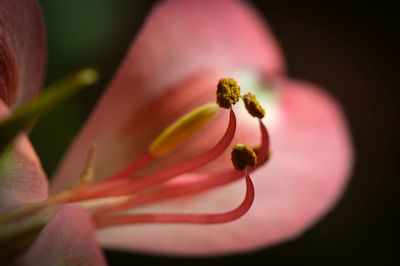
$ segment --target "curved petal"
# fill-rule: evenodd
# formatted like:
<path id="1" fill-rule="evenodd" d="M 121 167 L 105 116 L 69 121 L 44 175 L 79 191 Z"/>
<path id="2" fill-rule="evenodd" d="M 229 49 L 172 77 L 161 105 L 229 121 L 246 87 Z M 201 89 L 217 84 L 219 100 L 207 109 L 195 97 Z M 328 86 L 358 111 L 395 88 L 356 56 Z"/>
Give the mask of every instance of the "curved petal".
<path id="1" fill-rule="evenodd" d="M 209 0 L 201 1 L 172 0 L 163 2 L 154 8 L 139 35 L 135 40 L 118 72 L 78 138 L 74 143 L 55 178 L 52 190 L 58 190 L 73 184 L 78 176 L 86 154 L 92 142 L 98 143 L 97 178 L 101 179 L 125 165 L 145 151 L 146 140 L 158 134 L 166 124 L 179 117 L 190 102 L 197 98 L 198 105 L 207 98 L 215 102 L 215 91 L 209 88 L 210 74 L 213 78 L 211 88 L 215 88 L 218 79 L 222 76 L 232 75 L 240 68 L 253 69 L 270 77 L 281 74 L 284 70 L 282 56 L 275 39 L 256 13 L 244 2 L 224 0 L 218 1 Z M 175 99 L 171 95 L 179 94 Z M 161 105 L 167 109 L 163 109 L 156 105 Z"/>
<path id="2" fill-rule="evenodd" d="M 46 199 L 48 195 L 48 183 L 47 178 L 43 170 L 39 159 L 30 142 L 25 134 L 22 133 L 14 139 L 11 150 L 7 150 L 2 154 L 0 154 L 0 213 L 23 204 L 31 202 L 37 202 Z M 10 113 L 4 103 L 0 99 L 0 121 Z"/>
<path id="3" fill-rule="evenodd" d="M 41 265 L 45 266 L 60 265 L 81 265 L 96 266 L 107 265 L 104 256 L 96 241 L 90 217 L 80 205 L 76 204 L 67 204 L 49 221 L 33 244 L 23 256 L 20 260 L 20 265 Z"/>
<path id="4" fill-rule="evenodd" d="M 36 0 L 23 0 L 19 1 L 7 0 L 0 0 L 0 70 L 1 74 L 0 79 L 0 99 L 9 106 L 20 103 L 35 96 L 41 88 L 45 72 L 46 56 L 46 41 L 44 25 L 40 8 Z"/>
<path id="5" fill-rule="evenodd" d="M 246 215 L 233 222 L 220 225 L 138 225 L 115 227 L 99 231 L 99 238 L 101 243 L 108 247 L 130 250 L 136 250 L 153 253 L 189 255 L 204 255 L 221 254 L 252 250 L 281 242 L 299 235 L 312 225 L 331 208 L 341 194 L 348 179 L 352 164 L 352 148 L 346 124 L 340 107 L 325 93 L 315 86 L 304 82 L 285 81 L 280 89 L 279 104 L 281 108 L 280 123 L 271 128 L 272 157 L 270 161 L 252 174 L 256 195 L 254 204 Z M 198 195 L 144 207 L 134 211 L 141 212 L 205 212 L 209 213 L 230 210 L 240 202 L 245 192 L 244 180 Z"/>

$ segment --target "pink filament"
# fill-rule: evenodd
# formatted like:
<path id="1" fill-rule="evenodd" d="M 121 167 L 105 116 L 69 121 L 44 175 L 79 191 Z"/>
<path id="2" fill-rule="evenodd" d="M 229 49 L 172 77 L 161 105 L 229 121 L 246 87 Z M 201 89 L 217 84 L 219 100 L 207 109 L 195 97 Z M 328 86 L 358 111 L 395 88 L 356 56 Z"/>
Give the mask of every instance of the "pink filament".
<path id="1" fill-rule="evenodd" d="M 106 181 L 89 188 L 76 195 L 75 197 L 68 201 L 77 201 L 101 197 L 125 195 L 132 194 L 144 189 L 166 182 L 170 179 L 182 174 L 196 169 L 207 164 L 215 159 L 225 151 L 232 141 L 236 130 L 236 117 L 231 108 L 229 123 L 226 131 L 224 135 L 216 145 L 210 150 L 186 161 L 177 164 L 152 174 L 135 179 L 131 178 L 120 178 L 110 181 L 106 180 Z"/>
<path id="2" fill-rule="evenodd" d="M 125 215 L 116 215 L 95 217 L 95 223 L 96 227 L 103 227 L 127 224 L 150 223 L 178 223 L 201 224 L 212 224 L 229 222 L 237 219 L 244 215 L 250 208 L 254 200 L 254 186 L 246 170 L 245 178 L 246 182 L 246 196 L 240 205 L 232 211 L 216 214 L 147 214 Z"/>
<path id="3" fill-rule="evenodd" d="M 180 184 L 166 185 L 159 190 L 140 195 L 115 206 L 110 206 L 99 210 L 93 215 L 101 215 L 106 213 L 124 210 L 143 205 L 164 200 L 202 192 L 234 181 L 242 177 L 244 173 L 233 170 L 231 170 L 205 175 L 198 181 L 188 184 Z M 261 135 L 261 146 L 258 155 L 258 163 L 254 168 L 250 168 L 249 172 L 253 171 L 268 160 L 269 142 L 269 137 L 268 132 L 263 123 L 259 120 Z"/>

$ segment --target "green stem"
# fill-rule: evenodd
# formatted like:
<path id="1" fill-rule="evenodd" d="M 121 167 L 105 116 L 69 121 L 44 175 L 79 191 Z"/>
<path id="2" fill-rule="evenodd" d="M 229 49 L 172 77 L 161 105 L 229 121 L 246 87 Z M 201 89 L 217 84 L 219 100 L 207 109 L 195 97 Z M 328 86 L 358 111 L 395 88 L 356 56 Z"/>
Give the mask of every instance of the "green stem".
<path id="1" fill-rule="evenodd" d="M 40 95 L 36 98 L 13 110 L 12 115 L 0 122 L 0 152 L 2 152 L 19 132 L 29 127 L 36 120 L 41 116 L 53 110 L 62 103 L 69 99 L 82 89 L 94 84 L 98 78 L 98 72 L 91 68 L 87 68 L 80 71 L 55 83 L 49 87 Z"/>

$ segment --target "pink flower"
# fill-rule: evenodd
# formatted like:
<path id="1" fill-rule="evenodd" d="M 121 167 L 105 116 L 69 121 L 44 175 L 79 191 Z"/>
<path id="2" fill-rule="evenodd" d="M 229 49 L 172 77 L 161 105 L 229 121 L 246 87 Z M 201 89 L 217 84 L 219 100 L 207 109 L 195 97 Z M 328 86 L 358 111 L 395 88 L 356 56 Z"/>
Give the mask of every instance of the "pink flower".
<path id="1" fill-rule="evenodd" d="M 86 212 L 76 203 L 66 204 L 47 224 L 24 256 L 25 263 L 46 257 L 48 265 L 61 261 L 105 263 L 93 235 L 92 221 L 98 227 L 97 236 L 102 246 L 153 253 L 184 255 L 212 255 L 246 251 L 268 246 L 296 237 L 312 225 L 334 205 L 345 186 L 352 163 L 352 151 L 347 128 L 341 109 L 329 95 L 315 85 L 287 78 L 281 52 L 274 37 L 254 10 L 244 2 L 226 0 L 214 1 L 194 1 L 173 0 L 160 3 L 154 8 L 134 42 L 120 68 L 84 127 L 72 145 L 51 184 L 51 192 L 69 191 L 73 193 L 57 203 L 79 202 L 90 199 L 112 197 Z M 233 181 L 244 175 L 232 172 L 229 150 L 217 158 L 208 154 L 205 158 L 212 159 L 211 163 L 195 171 L 183 171 L 178 178 L 163 180 L 173 170 L 162 170 L 211 149 L 225 133 L 229 118 L 232 126 L 232 112 L 221 110 L 216 118 L 180 148 L 160 158 L 149 152 L 149 146 L 163 129 L 189 111 L 208 102 L 215 102 L 215 87 L 220 77 L 234 77 L 243 91 L 255 94 L 266 110 L 265 122 L 270 133 L 272 155 L 266 164 L 261 160 L 251 174 L 255 189 L 255 198 L 250 210 L 239 219 L 226 223 L 211 225 L 167 223 L 168 216 L 124 216 L 120 219 L 112 212 L 126 207 L 135 213 L 223 213 L 239 206 L 246 192 L 243 180 Z M 30 96 L 40 87 L 44 60 L 44 41 L 40 13 L 35 1 L 24 0 L 20 5 L 6 0 L 0 0 L 0 70 L 5 73 L 0 79 L 0 115 L 7 116 L 9 106 Z M 0 197 L 8 200 L 0 208 L 3 211 L 25 203 L 43 200 L 47 197 L 47 182 L 37 157 L 25 135 L 21 134 L 14 142 L 11 158 L 7 163 L 7 182 L 0 187 Z M 237 116 L 237 128 L 233 142 L 256 146 L 261 143 L 258 121 L 248 115 L 244 108 L 237 105 L 233 108 Z M 78 191 L 70 189 L 78 183 L 92 144 L 97 143 L 95 166 L 86 168 L 94 171 L 95 180 L 100 181 L 111 177 L 113 181 L 108 181 L 87 187 L 83 184 Z M 132 179 L 123 169 L 135 161 L 141 166 L 150 163 L 137 173 L 148 178 Z M 154 190 L 155 186 L 150 181 L 156 171 L 161 171 L 161 191 Z M 26 17 L 36 23 L 8 19 L 18 12 L 26 12 Z M 119 196 L 138 192 L 137 196 L 129 199 Z M 38 42 L 36 47 L 23 48 L 26 43 Z M 262 153 L 268 146 L 262 146 L 258 156 L 263 159 Z M 212 172 L 229 174 L 219 174 L 212 180 Z M 160 223 L 149 223 L 156 218 Z M 30 190 L 32 183 L 37 191 Z M 39 62 L 34 67 L 30 62 Z M 229 129 L 227 135 L 235 130 Z"/>

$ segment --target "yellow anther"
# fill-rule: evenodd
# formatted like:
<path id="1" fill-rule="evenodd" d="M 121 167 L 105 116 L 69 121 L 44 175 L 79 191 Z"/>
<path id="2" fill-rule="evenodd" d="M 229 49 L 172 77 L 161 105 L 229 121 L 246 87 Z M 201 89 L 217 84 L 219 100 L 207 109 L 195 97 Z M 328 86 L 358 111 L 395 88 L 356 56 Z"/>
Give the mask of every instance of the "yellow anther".
<path id="1" fill-rule="evenodd" d="M 232 148 L 231 158 L 234 168 L 239 171 L 244 171 L 247 166 L 252 167 L 256 166 L 257 160 L 257 156 L 253 149 L 249 146 L 245 144 L 237 144 Z"/>
<path id="2" fill-rule="evenodd" d="M 219 108 L 216 104 L 206 104 L 188 113 L 175 122 L 163 131 L 152 143 L 149 148 L 149 152 L 156 157 L 160 157 L 165 155 L 169 153 L 178 147 L 191 136 L 195 133 L 215 116 Z"/>
<path id="3" fill-rule="evenodd" d="M 220 107 L 229 109 L 233 103 L 234 104 L 239 101 L 240 97 L 240 88 L 235 80 L 231 78 L 223 78 L 219 80 L 217 87 L 217 102 Z"/>
<path id="4" fill-rule="evenodd" d="M 249 113 L 253 116 L 261 119 L 262 118 L 263 118 L 265 114 L 265 110 L 263 108 L 259 103 L 254 95 L 250 93 L 248 93 L 244 95 L 243 94 L 242 98 L 244 102 L 246 108 Z"/>

